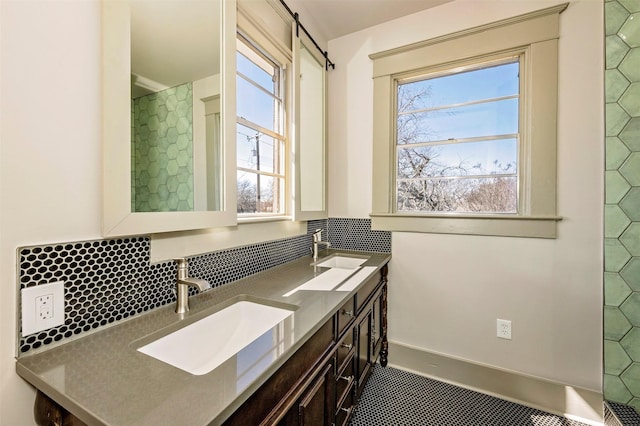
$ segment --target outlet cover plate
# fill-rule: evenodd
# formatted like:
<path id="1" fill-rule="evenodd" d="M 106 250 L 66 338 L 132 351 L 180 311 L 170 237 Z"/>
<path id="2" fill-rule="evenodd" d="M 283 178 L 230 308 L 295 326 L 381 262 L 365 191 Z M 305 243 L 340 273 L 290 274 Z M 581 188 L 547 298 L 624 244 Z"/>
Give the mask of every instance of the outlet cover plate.
<path id="1" fill-rule="evenodd" d="M 52 283 L 39 285 L 25 288 L 21 290 L 21 306 L 22 328 L 21 333 L 23 337 L 47 329 L 64 324 L 64 281 L 58 281 Z M 43 297 L 52 302 L 47 309 L 48 316 L 44 318 L 41 316 L 42 308 L 38 305 L 37 301 Z"/>
<path id="2" fill-rule="evenodd" d="M 512 339 L 511 330 L 511 320 L 497 319 L 497 337 L 499 338 L 511 340 Z"/>

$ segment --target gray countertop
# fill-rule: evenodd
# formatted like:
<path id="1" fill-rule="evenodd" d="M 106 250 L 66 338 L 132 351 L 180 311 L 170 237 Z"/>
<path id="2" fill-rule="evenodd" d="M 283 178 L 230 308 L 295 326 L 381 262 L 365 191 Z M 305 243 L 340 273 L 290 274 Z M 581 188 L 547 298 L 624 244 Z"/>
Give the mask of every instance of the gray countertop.
<path id="1" fill-rule="evenodd" d="M 16 368 L 18 374 L 89 425 L 205 425 L 222 423 L 328 320 L 331 316 L 361 285 L 390 259 L 390 254 L 354 252 L 331 250 L 330 252 L 370 257 L 363 266 L 376 267 L 353 291 L 298 291 L 285 298 L 285 294 L 328 269 L 311 266 L 311 258 L 307 256 L 235 282 L 190 297 L 191 311 L 181 316 L 175 313 L 173 303 L 45 351 L 18 358 Z M 236 300 L 242 299 L 295 309 L 293 315 L 255 347 L 241 351 L 206 375 L 193 375 L 137 351 L 143 344 L 219 310 Z"/>

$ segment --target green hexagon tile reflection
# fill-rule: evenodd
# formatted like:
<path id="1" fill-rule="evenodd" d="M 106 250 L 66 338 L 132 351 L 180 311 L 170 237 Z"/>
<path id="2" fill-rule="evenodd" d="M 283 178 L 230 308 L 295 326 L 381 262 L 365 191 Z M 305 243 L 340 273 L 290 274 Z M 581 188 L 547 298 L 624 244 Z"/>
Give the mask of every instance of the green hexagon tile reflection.
<path id="1" fill-rule="evenodd" d="M 132 128 L 132 174 L 133 178 L 132 193 L 132 209 L 137 212 L 164 211 L 192 211 L 194 207 L 193 177 L 192 110 L 192 83 L 187 83 L 135 99 L 133 103 Z"/>
<path id="2" fill-rule="evenodd" d="M 605 147 L 605 231 L 604 254 L 605 263 L 604 282 L 605 307 L 604 312 L 604 393 L 606 399 L 632 406 L 640 411 L 640 0 L 608 0 L 604 2 L 605 24 L 605 126 L 606 130 Z"/>

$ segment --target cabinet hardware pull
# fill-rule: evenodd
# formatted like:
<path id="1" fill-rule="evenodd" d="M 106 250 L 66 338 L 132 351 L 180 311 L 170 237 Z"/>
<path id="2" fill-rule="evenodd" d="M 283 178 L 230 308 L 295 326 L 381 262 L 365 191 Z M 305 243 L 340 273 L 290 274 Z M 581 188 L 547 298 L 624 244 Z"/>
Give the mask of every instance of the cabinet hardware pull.
<path id="1" fill-rule="evenodd" d="M 348 316 L 353 317 L 354 315 L 353 311 L 342 310 L 342 314 Z"/>
<path id="2" fill-rule="evenodd" d="M 349 414 L 348 415 L 350 414 L 353 408 L 353 406 L 349 407 L 348 409 L 341 407 L 340 410 L 345 412 Z"/>
<path id="3" fill-rule="evenodd" d="M 352 376 L 339 376 L 339 379 L 347 381 L 350 381 L 355 377 L 351 375 Z"/>
<path id="4" fill-rule="evenodd" d="M 349 350 L 354 346 L 351 344 L 347 344 L 343 343 L 342 345 L 341 343 L 341 347 Z"/>

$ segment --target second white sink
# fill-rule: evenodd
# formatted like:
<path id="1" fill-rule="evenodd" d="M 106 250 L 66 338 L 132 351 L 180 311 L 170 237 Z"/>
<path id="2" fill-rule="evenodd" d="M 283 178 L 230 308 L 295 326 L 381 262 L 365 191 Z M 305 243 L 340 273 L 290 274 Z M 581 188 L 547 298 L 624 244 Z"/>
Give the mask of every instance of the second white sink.
<path id="1" fill-rule="evenodd" d="M 330 291 L 334 289 L 355 272 L 351 269 L 333 268 L 313 278 L 292 290 L 284 294 L 283 297 L 288 297 L 300 290 L 315 291 Z"/>
<path id="2" fill-rule="evenodd" d="M 141 352 L 195 375 L 202 375 L 210 372 L 263 334 L 279 324 L 293 314 L 292 310 L 275 307 L 248 301 L 239 301 L 204 318 L 156 340 L 138 349 Z"/>
<path id="3" fill-rule="evenodd" d="M 337 255 L 333 255 L 325 260 L 316 263 L 316 266 L 324 267 L 329 268 L 352 269 L 357 269 L 364 263 L 368 260 L 368 257 L 364 258 L 358 257 L 350 257 Z"/>

